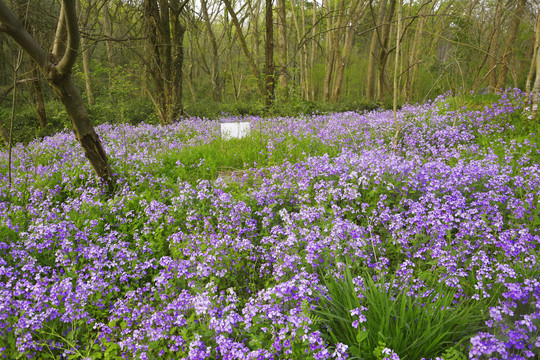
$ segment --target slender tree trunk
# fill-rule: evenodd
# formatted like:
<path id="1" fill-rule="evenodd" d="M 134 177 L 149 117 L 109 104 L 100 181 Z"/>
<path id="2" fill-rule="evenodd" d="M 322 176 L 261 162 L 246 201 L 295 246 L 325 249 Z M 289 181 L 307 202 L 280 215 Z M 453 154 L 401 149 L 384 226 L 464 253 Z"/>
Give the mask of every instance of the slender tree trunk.
<path id="1" fill-rule="evenodd" d="M 317 19 L 317 3 L 315 0 L 313 3 L 312 23 L 311 42 L 310 63 L 308 80 L 306 86 L 308 90 L 308 95 L 311 91 L 311 100 L 315 101 L 316 92 L 315 91 L 315 75 L 314 71 L 315 67 L 315 51 L 317 44 L 316 36 L 316 32 L 317 26 L 316 27 Z"/>
<path id="2" fill-rule="evenodd" d="M 397 109 L 398 87 L 398 70 L 399 66 L 400 44 L 401 37 L 402 17 L 402 0 L 398 0 L 398 21 L 396 39 L 396 50 L 394 68 L 393 93 L 393 105 L 394 123 L 395 133 L 393 143 L 394 148 L 396 149 L 399 137 L 400 129 L 397 118 Z"/>
<path id="3" fill-rule="evenodd" d="M 536 72 L 535 80 L 532 91 L 532 111 L 533 121 L 537 121 L 538 112 L 538 108 L 540 87 L 540 46 L 538 46 L 536 50 L 535 72 Z M 540 38 L 540 22 L 538 20 L 536 30 L 535 28 L 536 33 L 536 37 Z"/>
<path id="4" fill-rule="evenodd" d="M 390 32 L 396 4 L 396 0 L 390 0 L 390 4 L 388 12 L 386 15 L 384 24 L 382 27 L 381 45 L 378 60 L 378 100 L 381 101 L 387 96 L 390 90 L 390 86 L 388 77 L 387 66 L 388 57 L 390 53 L 389 45 L 390 39 Z"/>
<path id="5" fill-rule="evenodd" d="M 113 44 L 112 40 L 113 36 L 112 23 L 111 24 L 110 14 L 108 6 L 108 0 L 102 0 L 101 7 L 101 16 L 103 24 L 103 29 L 104 33 L 107 38 L 105 41 L 107 60 L 111 70 L 115 67 L 115 60 L 113 48 Z M 110 73 L 109 78 L 110 80 Z"/>
<path id="6" fill-rule="evenodd" d="M 266 0 L 265 19 L 266 34 L 265 59 L 265 82 L 266 98 L 265 102 L 267 111 L 271 109 L 273 105 L 274 99 L 274 77 L 275 68 L 273 56 L 274 50 L 273 27 L 273 11 L 272 0 Z"/>
<path id="7" fill-rule="evenodd" d="M 302 50 L 300 56 L 302 56 L 303 70 L 303 76 L 304 80 L 303 85 L 303 92 L 305 95 L 306 100 L 310 100 L 309 93 L 309 85 L 310 79 L 308 69 L 308 48 L 305 36 L 307 36 L 306 23 L 306 15 L 305 11 L 306 7 L 305 0 L 301 0 L 301 6 L 300 10 L 301 14 L 301 28 L 303 41 L 302 42 Z"/>
<path id="8" fill-rule="evenodd" d="M 257 88 L 261 97 L 265 92 L 263 85 L 262 87 L 260 72 L 248 49 L 245 37 L 242 31 L 242 28 L 230 0 L 222 0 L 226 6 L 227 10 L 231 17 L 231 19 L 236 30 L 239 41 L 243 52 L 247 60 L 252 72 L 252 74 L 255 78 L 257 82 L 258 86 Z"/>
<path id="9" fill-rule="evenodd" d="M 367 100 L 373 100 L 375 96 L 376 73 L 377 65 L 377 54 L 379 47 L 382 42 L 382 32 L 380 27 L 383 22 L 386 8 L 386 0 L 381 0 L 379 3 L 379 7 L 377 12 L 377 16 L 374 24 L 374 28 L 371 40 L 368 62 L 367 81 L 366 96 Z"/>
<path id="10" fill-rule="evenodd" d="M 537 120 L 538 112 L 539 93 L 540 91 L 540 46 L 537 51 L 536 60 L 536 75 L 535 80 L 532 91 L 533 96 L 532 97 L 532 104 L 533 120 L 535 121 Z"/>
<path id="11" fill-rule="evenodd" d="M 337 48 L 335 47 L 339 46 L 339 30 L 337 27 L 339 14 L 336 16 L 332 7 L 332 2 L 328 0 L 325 1 L 327 12 L 327 33 L 328 31 L 327 40 L 327 46 L 328 54 L 325 69 L 325 74 L 323 86 L 323 101 L 330 101 L 330 94 L 332 79 L 334 72 L 335 63 L 337 60 L 336 58 Z M 339 0 L 340 4 L 343 3 L 343 0 Z"/>
<path id="12" fill-rule="evenodd" d="M 171 81 L 173 76 L 172 71 L 172 50 L 171 33 L 170 8 L 169 0 L 158 0 L 160 12 L 157 18 L 158 22 L 157 30 L 158 38 L 158 49 L 161 59 L 161 67 L 160 71 L 162 78 L 161 80 L 164 91 L 164 108 L 165 116 L 164 123 L 167 124 L 171 123 L 173 118 L 170 111 L 173 104 L 172 93 L 172 87 L 173 85 Z"/>
<path id="13" fill-rule="evenodd" d="M 285 0 L 277 0 L 278 30 L 278 40 L 279 74 L 278 79 L 279 93 L 279 97 L 285 99 L 288 97 L 288 89 L 287 66 L 288 57 L 287 40 L 286 6 Z"/>
<path id="14" fill-rule="evenodd" d="M 207 0 L 201 0 L 201 6 L 202 12 L 205 23 L 206 32 L 208 36 L 210 42 L 211 48 L 211 61 L 210 72 L 212 88 L 212 97 L 213 101 L 219 101 L 222 88 L 223 84 L 220 76 L 218 47 L 216 37 L 212 28 L 212 22 L 208 13 Z"/>
<path id="15" fill-rule="evenodd" d="M 498 77 L 496 88 L 498 91 L 503 89 L 505 87 L 507 74 L 510 67 L 510 63 L 513 52 L 514 45 L 517 35 L 521 21 L 521 18 L 524 11 L 525 0 L 518 0 L 517 6 L 515 11 L 514 16 L 510 30 L 509 34 L 508 34 L 502 58 L 502 62 L 500 70 Z"/>
<path id="16" fill-rule="evenodd" d="M 182 71 L 183 77 L 187 82 L 192 98 L 193 102 L 197 100 L 197 97 L 195 89 L 193 83 L 190 78 L 188 74 L 184 71 Z"/>
<path id="17" fill-rule="evenodd" d="M 424 16 L 424 8 L 429 0 L 422 0 L 420 7 L 420 11 L 418 15 L 419 16 L 413 42 L 412 47 L 409 53 L 409 58 L 408 62 L 409 64 L 406 75 L 406 79 L 404 95 L 406 100 L 410 101 L 413 96 L 414 89 L 417 76 L 418 64 L 418 53 L 422 42 L 422 38 L 424 27 L 425 21 Z"/>
<path id="18" fill-rule="evenodd" d="M 301 44 L 302 40 L 302 36 L 304 33 L 302 28 L 301 30 L 298 20 L 296 10 L 296 5 L 291 1 L 291 11 L 294 25 L 296 30 L 297 36 L 297 40 L 299 43 L 300 48 L 299 51 L 299 65 L 300 81 L 301 97 L 305 100 L 309 100 L 309 93 L 306 93 L 306 82 L 309 82 L 306 78 L 306 66 L 305 61 L 306 57 L 305 54 L 306 48 L 305 44 Z"/>
<path id="19" fill-rule="evenodd" d="M 83 70 L 85 81 L 85 85 L 87 100 L 89 105 L 95 105 L 95 100 L 92 81 L 90 61 L 91 57 L 91 50 L 89 46 L 88 39 L 83 36 L 81 40 L 82 54 Z"/>
<path id="20" fill-rule="evenodd" d="M 529 100 L 530 94 L 530 90 L 533 74 L 534 76 L 536 65 L 536 59 L 540 42 L 540 11 L 539 11 L 536 18 L 535 37 L 533 51 L 533 55 L 530 68 L 529 71 L 526 82 L 526 89 L 527 97 Z"/>
<path id="21" fill-rule="evenodd" d="M 343 1 L 339 11 L 343 14 L 337 25 L 341 33 L 340 38 L 343 38 L 343 48 L 338 44 L 335 57 L 336 59 L 334 74 L 331 89 L 330 99 L 333 103 L 338 101 L 342 91 L 344 76 L 345 72 L 345 68 L 348 63 L 352 50 L 356 30 L 359 23 L 359 20 L 364 14 L 365 7 L 360 6 L 363 2 L 359 0 L 354 0 L 345 7 L 345 3 Z"/>
<path id="22" fill-rule="evenodd" d="M 497 77 L 498 55 L 499 51 L 498 46 L 498 40 L 500 31 L 502 12 L 502 0 L 497 0 L 495 15 L 494 20 L 494 28 L 490 42 L 489 55 L 488 61 L 489 71 L 489 87 L 491 92 L 497 92 Z"/>
<path id="23" fill-rule="evenodd" d="M 159 7 L 156 1 L 144 0 L 144 9 L 143 7 L 146 28 L 145 30 L 146 34 L 148 51 L 150 60 L 147 65 L 147 69 L 154 84 L 155 98 L 154 104 L 156 107 L 161 124 L 167 124 L 167 100 L 165 96 L 166 90 L 163 81 L 166 78 L 164 73 L 162 72 L 163 64 L 162 52 L 160 50 L 161 42 L 158 34 L 159 30 L 160 18 Z"/>
<path id="24" fill-rule="evenodd" d="M 342 78 L 345 65 L 341 56 L 341 40 L 344 36 L 344 27 L 351 24 L 346 21 L 345 8 L 345 2 L 341 0 L 338 5 L 338 17 L 335 24 L 336 30 L 332 52 L 334 53 L 333 58 L 333 67 L 331 71 L 332 75 L 330 79 L 329 90 L 329 95 L 328 99 L 332 102 L 336 102 L 341 90 Z M 339 86 L 339 88 L 335 87 Z"/>
<path id="25" fill-rule="evenodd" d="M 260 58 L 260 47 L 261 39 L 260 41 L 259 20 L 261 4 L 261 0 L 250 0 L 247 3 L 251 20 L 249 24 L 252 29 L 252 35 L 251 37 L 252 41 L 253 57 L 255 62 L 258 63 Z M 253 1 L 256 3 L 253 7 Z M 249 28 L 248 33 L 249 35 Z"/>
<path id="26" fill-rule="evenodd" d="M 180 19 L 182 8 L 179 0 L 171 0 L 171 36 L 172 48 L 171 71 L 171 93 L 170 97 L 171 101 L 169 112 L 169 121 L 172 122 L 177 121 L 179 117 L 183 114 L 183 79 L 182 72 L 184 60 L 184 52 L 183 43 L 184 35 L 186 30 Z"/>
<path id="27" fill-rule="evenodd" d="M 179 0 L 144 0 L 144 13 L 146 22 L 147 45 L 151 54 L 148 69 L 153 80 L 155 89 L 154 103 L 158 112 L 161 124 L 168 124 L 176 121 L 183 112 L 182 99 L 183 79 L 182 71 L 184 55 L 183 50 L 183 38 L 185 31 L 185 27 L 181 22 L 181 14 L 187 3 Z"/>
<path id="28" fill-rule="evenodd" d="M 41 129 L 43 130 L 47 128 L 47 122 L 48 124 L 46 113 L 41 83 L 41 76 L 39 71 L 39 67 L 32 61 L 32 74 L 36 81 L 33 82 L 33 87 L 36 104 L 36 115 Z"/>

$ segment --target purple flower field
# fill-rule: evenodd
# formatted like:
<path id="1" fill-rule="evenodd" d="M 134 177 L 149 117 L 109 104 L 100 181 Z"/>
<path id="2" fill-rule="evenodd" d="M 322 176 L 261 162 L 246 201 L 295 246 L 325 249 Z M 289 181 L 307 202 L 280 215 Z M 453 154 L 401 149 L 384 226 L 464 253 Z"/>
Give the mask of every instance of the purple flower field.
<path id="1" fill-rule="evenodd" d="M 482 325 L 467 337 L 437 343 L 438 349 L 421 354 L 427 359 L 534 359 L 540 355 L 540 168 L 536 134 L 520 135 L 516 119 L 528 117 L 522 93 L 510 90 L 495 104 L 480 110 L 451 111 L 443 98 L 424 105 L 406 106 L 397 114 L 402 130 L 394 147 L 393 112 L 348 113 L 287 118 L 225 118 L 221 121 L 251 121 L 251 138 L 221 142 L 218 122 L 194 118 L 166 127 L 147 125 L 97 127 L 118 178 L 118 190 L 111 198 L 102 193 L 72 133 L 63 133 L 13 149 L 13 186 L 8 185 L 8 151 L 0 151 L 0 354 L 5 358 L 68 359 L 415 359 L 404 340 L 385 332 L 400 320 L 390 316 L 387 325 L 372 333 L 374 310 L 366 296 L 366 279 L 375 280 L 379 293 L 389 295 L 388 308 L 396 305 L 400 293 L 426 311 L 412 322 L 446 317 L 462 304 L 478 309 Z M 322 296 L 332 300 L 326 281 L 345 281 L 345 269 L 351 269 L 357 306 L 346 308 L 343 329 L 331 328 L 319 305 Z M 443 296 L 453 296 L 450 307 L 429 306 Z M 354 333 L 357 344 L 347 343 L 339 333 Z M 235 177 L 219 176 L 234 171 Z"/>

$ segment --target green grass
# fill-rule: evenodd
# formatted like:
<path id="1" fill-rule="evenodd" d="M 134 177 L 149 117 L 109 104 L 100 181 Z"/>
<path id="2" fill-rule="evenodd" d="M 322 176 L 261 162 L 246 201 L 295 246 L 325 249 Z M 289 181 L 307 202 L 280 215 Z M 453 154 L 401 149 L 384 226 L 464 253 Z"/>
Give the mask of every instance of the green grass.
<path id="1" fill-rule="evenodd" d="M 393 350 L 404 360 L 427 358 L 434 358 L 446 352 L 456 352 L 460 345 L 464 344 L 479 331 L 483 329 L 487 314 L 482 310 L 489 308 L 485 302 L 473 300 L 454 302 L 455 290 L 440 283 L 429 283 L 422 287 L 422 291 L 433 289 L 427 296 L 417 297 L 408 294 L 411 289 L 409 284 L 397 284 L 394 276 L 378 275 L 379 280 L 374 280 L 372 276 L 358 267 L 348 265 L 342 272 L 340 280 L 330 275 L 323 280 L 328 292 L 321 291 L 319 295 L 321 300 L 315 312 L 320 317 L 326 337 L 333 343 L 341 342 L 349 346 L 353 359 L 377 359 L 382 345 Z M 363 313 L 366 322 L 359 323 L 357 330 L 351 326 L 354 320 L 358 320 L 358 316 L 351 315 L 351 310 L 363 307 L 367 308 Z M 361 272 L 361 276 L 366 289 L 358 289 L 354 282 L 353 272 Z"/>

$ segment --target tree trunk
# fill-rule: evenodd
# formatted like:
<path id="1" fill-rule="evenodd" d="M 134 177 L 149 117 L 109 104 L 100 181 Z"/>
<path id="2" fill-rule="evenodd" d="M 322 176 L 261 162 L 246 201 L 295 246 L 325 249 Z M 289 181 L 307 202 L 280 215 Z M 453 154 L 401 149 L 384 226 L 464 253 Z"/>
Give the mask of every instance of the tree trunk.
<path id="1" fill-rule="evenodd" d="M 261 41 L 260 37 L 261 37 L 259 29 L 259 21 L 261 5 L 261 0 L 248 0 L 247 4 L 251 20 L 248 24 L 248 28 L 247 33 L 249 34 L 250 27 L 252 30 L 251 40 L 252 39 L 253 58 L 256 63 L 258 63 L 260 58 L 260 47 Z M 255 3 L 253 7 L 253 2 Z"/>
<path id="2" fill-rule="evenodd" d="M 277 0 L 278 30 L 278 40 L 279 74 L 278 79 L 279 93 L 279 97 L 286 99 L 288 95 L 287 62 L 288 59 L 287 39 L 286 9 L 285 0 Z"/>
<path id="3" fill-rule="evenodd" d="M 219 101 L 223 86 L 223 82 L 220 75 L 219 62 L 219 58 L 218 47 L 216 37 L 212 28 L 212 22 L 208 13 L 207 0 L 201 0 L 201 6 L 202 12 L 205 23 L 206 32 L 208 36 L 210 42 L 211 48 L 211 60 L 210 73 L 212 88 L 212 97 L 213 101 Z"/>
<path id="4" fill-rule="evenodd" d="M 108 4 L 108 0 L 102 0 L 101 9 L 101 16 L 103 24 L 103 28 L 104 34 L 107 38 L 105 41 L 107 60 L 111 71 L 115 68 L 115 59 L 114 55 L 112 37 L 113 37 L 113 33 Z M 109 75 L 109 80 L 111 77 L 109 73 Z"/>
<path id="5" fill-rule="evenodd" d="M 387 70 L 387 63 L 390 52 L 389 48 L 391 24 L 395 10 L 396 0 L 390 0 L 390 5 L 388 13 L 386 15 L 384 23 L 382 27 L 382 33 L 380 46 L 380 50 L 378 60 L 378 100 L 383 101 L 385 97 L 389 94 L 390 87 Z"/>
<path id="6" fill-rule="evenodd" d="M 184 25 L 181 23 L 180 14 L 182 10 L 182 7 L 179 0 L 171 0 L 171 23 L 172 45 L 171 79 L 171 94 L 170 98 L 172 103 L 169 110 L 170 114 L 169 122 L 176 121 L 183 113 L 183 102 L 182 98 L 183 94 L 183 81 L 182 72 L 184 57 L 183 39 L 186 30 Z"/>
<path id="7" fill-rule="evenodd" d="M 393 92 L 393 109 L 394 123 L 395 133 L 393 141 L 394 150 L 397 146 L 400 130 L 399 124 L 397 118 L 397 109 L 398 87 L 398 70 L 399 66 L 400 44 L 401 37 L 402 17 L 402 0 L 398 0 L 398 21 L 396 35 L 396 50 L 394 66 Z"/>
<path id="8" fill-rule="evenodd" d="M 491 92 L 497 92 L 497 77 L 498 55 L 498 41 L 501 23 L 502 11 L 502 0 L 497 0 L 495 15 L 494 20 L 494 28 L 490 42 L 488 63 L 489 67 L 489 87 Z"/>
<path id="9" fill-rule="evenodd" d="M 507 74 L 510 67 L 510 63 L 513 52 L 514 45 L 516 39 L 525 5 L 525 0 L 518 0 L 518 1 L 511 27 L 508 35 L 503 54 L 501 68 L 498 77 L 496 88 L 499 91 L 505 87 Z"/>
<path id="10" fill-rule="evenodd" d="M 177 120 L 183 111 L 182 98 L 182 92 L 183 78 L 182 71 L 184 55 L 183 50 L 183 38 L 185 31 L 185 27 L 181 22 L 181 14 L 188 1 L 181 2 L 177 0 L 145 0 L 143 9 L 146 21 L 147 44 L 151 60 L 147 67 L 154 84 L 155 97 L 153 101 L 162 125 L 169 124 Z"/>
<path id="11" fill-rule="evenodd" d="M 114 188 L 114 182 L 113 175 L 110 168 L 106 154 L 100 140 L 93 127 L 80 94 L 77 89 L 72 77 L 72 68 L 75 62 L 80 43 L 75 5 L 75 0 L 63 0 L 58 29 L 54 47 L 57 51 L 52 54 L 55 59 L 52 63 L 51 58 L 27 32 L 6 5 L 0 0 L 0 31 L 7 32 L 37 64 L 55 93 L 64 105 L 72 126 L 76 138 L 82 146 L 85 155 L 89 161 L 98 177 L 108 185 L 110 192 Z M 66 38 L 65 46 L 56 43 Z M 59 51 L 63 49 L 64 53 Z"/>
<path id="12" fill-rule="evenodd" d="M 532 111 L 533 121 L 537 121 L 538 111 L 538 107 L 540 87 L 540 46 L 538 46 L 536 50 L 535 72 L 536 72 L 535 80 L 532 91 Z M 535 36 L 540 39 L 540 21 L 538 21 L 537 26 L 535 30 Z"/>
<path id="13" fill-rule="evenodd" d="M 38 66 L 32 61 L 32 74 L 36 81 L 33 82 L 33 87 L 36 104 L 36 115 L 41 129 L 44 130 L 47 128 L 47 122 L 48 124 L 46 113 L 44 102 L 43 94 L 41 84 L 41 77 Z"/>
<path id="14" fill-rule="evenodd" d="M 150 60 L 147 64 L 147 70 L 151 78 L 154 85 L 154 90 L 156 94 L 154 104 L 156 108 L 161 124 L 167 124 L 167 110 L 165 94 L 165 90 L 163 82 L 164 77 L 161 72 L 163 59 L 159 48 L 160 44 L 158 37 L 158 27 L 160 23 L 159 16 L 160 16 L 157 2 L 150 0 L 145 0 L 143 10 L 146 23 L 146 37 L 149 56 Z"/>
<path id="15" fill-rule="evenodd" d="M 95 105 L 95 100 L 92 81 L 91 72 L 90 62 L 91 56 L 91 50 L 89 46 L 88 39 L 83 36 L 81 41 L 82 45 L 82 54 L 83 70 L 85 81 L 86 96 L 89 105 Z"/>
<path id="16" fill-rule="evenodd" d="M 409 53 L 408 68 L 407 68 L 405 88 L 404 94 L 406 101 L 410 101 L 413 96 L 417 74 L 418 64 L 417 60 L 418 56 L 419 49 L 422 42 L 422 38 L 425 21 L 423 14 L 424 8 L 429 0 L 422 0 L 420 7 L 419 17 L 413 40 L 412 47 Z"/>
<path id="17" fill-rule="evenodd" d="M 312 25 L 312 30 L 311 34 L 312 38 L 311 45 L 309 74 L 308 79 L 310 81 L 306 81 L 306 86 L 308 90 L 308 94 L 311 93 L 311 100 L 315 101 L 316 92 L 315 91 L 315 72 L 314 74 L 315 66 L 315 51 L 317 44 L 316 35 L 317 11 L 317 2 L 315 1 L 313 2 Z"/>
<path id="18" fill-rule="evenodd" d="M 306 73 L 307 73 L 306 69 L 305 58 L 306 58 L 305 54 L 306 48 L 305 43 L 302 43 L 302 35 L 304 30 L 300 28 L 298 21 L 296 10 L 296 5 L 291 1 L 291 9 L 293 20 L 295 27 L 297 36 L 297 40 L 299 44 L 299 65 L 300 81 L 301 97 L 305 100 L 309 100 L 309 93 L 306 92 L 306 84 L 308 81 L 306 78 Z"/>
<path id="19" fill-rule="evenodd" d="M 258 85 L 257 88 L 261 97 L 265 92 L 264 87 L 262 86 L 260 74 L 259 70 L 248 49 L 245 37 L 242 31 L 242 28 L 238 19 L 236 13 L 233 8 L 230 0 L 223 0 L 228 12 L 230 16 L 237 33 L 238 38 L 243 52 L 246 58 L 251 69 L 252 73 L 256 80 Z"/>
<path id="20" fill-rule="evenodd" d="M 273 11 L 272 0 L 266 0 L 265 19 L 266 34 L 265 55 L 265 91 L 266 89 L 265 103 L 267 111 L 271 109 L 273 105 L 274 97 L 274 63 L 273 54 L 274 50 L 273 27 Z"/>
<path id="21" fill-rule="evenodd" d="M 379 3 L 379 8 L 377 12 L 377 16 L 375 20 L 373 33 L 372 35 L 369 53 L 368 63 L 367 80 L 366 96 L 367 100 L 373 100 L 375 96 L 376 71 L 377 65 L 377 54 L 379 47 L 382 42 L 381 26 L 383 22 L 386 8 L 386 0 L 381 0 Z"/>
<path id="22" fill-rule="evenodd" d="M 533 74 L 534 76 L 536 65 L 536 59 L 540 42 L 540 11 L 539 11 L 536 18 L 535 35 L 534 45 L 533 50 L 533 55 L 529 71 L 526 82 L 526 88 L 527 100 L 530 96 L 530 90 Z"/>
<path id="23" fill-rule="evenodd" d="M 310 99 L 309 90 L 309 85 L 310 79 L 308 69 L 308 50 L 306 41 L 305 36 L 307 36 L 306 25 L 306 15 L 305 11 L 306 7 L 305 0 L 301 0 L 301 31 L 303 40 L 302 41 L 302 50 L 300 54 L 302 58 L 303 70 L 303 76 L 304 82 L 302 83 L 303 87 L 302 91 L 305 95 L 305 99 L 308 100 Z M 315 99 L 311 98 L 312 102 Z"/>
<path id="24" fill-rule="evenodd" d="M 325 2 L 327 14 L 327 49 L 328 53 L 327 60 L 325 67 L 325 75 L 323 85 L 323 101 L 330 101 L 330 89 L 336 60 L 337 46 L 339 46 L 339 30 L 336 26 L 338 20 L 334 11 L 332 7 L 333 2 L 326 0 Z M 341 5 L 344 0 L 339 0 Z"/>
<path id="25" fill-rule="evenodd" d="M 537 121 L 538 111 L 539 94 L 540 90 L 540 46 L 537 50 L 536 61 L 536 75 L 535 80 L 532 91 L 533 98 L 532 101 L 532 111 L 533 121 Z"/>
<path id="26" fill-rule="evenodd" d="M 343 14 L 337 25 L 341 33 L 340 37 L 344 38 L 344 43 L 343 48 L 338 44 L 336 53 L 335 74 L 333 78 L 331 89 L 330 100 L 333 102 L 337 102 L 341 94 L 343 83 L 345 68 L 348 63 L 352 50 L 356 29 L 360 18 L 364 13 L 365 7 L 361 9 L 361 1 L 357 0 L 352 1 L 346 9 L 343 1 L 340 10 Z"/>
<path id="27" fill-rule="evenodd" d="M 112 179 L 112 173 L 108 163 L 107 157 L 101 142 L 92 125 L 84 104 L 83 100 L 78 91 L 70 73 L 59 76 L 53 71 L 48 80 L 53 90 L 63 104 L 65 108 L 72 125 L 74 134 L 84 150 L 85 155 L 89 160 L 98 176 L 102 179 Z"/>

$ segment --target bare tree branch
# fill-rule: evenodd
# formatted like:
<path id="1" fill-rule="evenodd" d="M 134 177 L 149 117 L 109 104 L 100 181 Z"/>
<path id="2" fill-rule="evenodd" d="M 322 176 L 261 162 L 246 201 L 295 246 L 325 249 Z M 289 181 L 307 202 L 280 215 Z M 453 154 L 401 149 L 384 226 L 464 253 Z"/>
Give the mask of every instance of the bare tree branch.
<path id="1" fill-rule="evenodd" d="M 19 44 L 36 62 L 44 70 L 50 62 L 47 54 L 35 40 L 31 37 L 8 7 L 5 4 L 2 0 L 0 0 L 0 20 L 2 31 L 11 36 L 15 42 Z"/>
<path id="2" fill-rule="evenodd" d="M 15 85 L 14 84 L 10 84 L 0 95 L 0 104 L 4 99 L 13 89 Z M 32 78 L 28 79 L 23 79 L 16 81 L 17 86 L 18 85 L 21 84 L 30 83 L 38 81 L 38 79 L 36 78 Z"/>
<path id="3" fill-rule="evenodd" d="M 75 0 L 63 0 L 63 12 L 66 24 L 67 36 L 67 45 L 66 50 L 62 58 L 58 64 L 57 69 L 60 74 L 64 74 L 71 71 L 72 68 L 75 63 L 80 44 L 80 36 L 78 27 L 76 7 L 75 4 Z"/>

